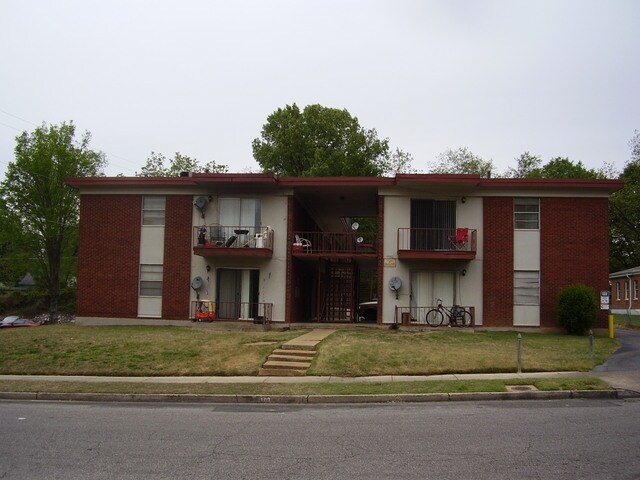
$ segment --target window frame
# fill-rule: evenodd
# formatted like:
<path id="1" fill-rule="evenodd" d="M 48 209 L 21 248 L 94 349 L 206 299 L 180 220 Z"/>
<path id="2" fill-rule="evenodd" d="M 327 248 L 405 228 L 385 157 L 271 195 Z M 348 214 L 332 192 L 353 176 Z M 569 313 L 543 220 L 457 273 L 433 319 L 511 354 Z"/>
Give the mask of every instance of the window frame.
<path id="1" fill-rule="evenodd" d="M 638 300 L 638 280 L 634 279 L 633 282 L 633 298 L 634 300 Z"/>
<path id="2" fill-rule="evenodd" d="M 540 199 L 537 197 L 514 197 L 513 209 L 514 215 L 513 220 L 514 230 L 540 230 Z M 525 207 L 533 207 L 535 204 L 535 210 Z M 528 224 L 534 225 L 536 226 L 527 226 Z M 529 217 L 532 219 L 526 218 L 522 217 Z"/>

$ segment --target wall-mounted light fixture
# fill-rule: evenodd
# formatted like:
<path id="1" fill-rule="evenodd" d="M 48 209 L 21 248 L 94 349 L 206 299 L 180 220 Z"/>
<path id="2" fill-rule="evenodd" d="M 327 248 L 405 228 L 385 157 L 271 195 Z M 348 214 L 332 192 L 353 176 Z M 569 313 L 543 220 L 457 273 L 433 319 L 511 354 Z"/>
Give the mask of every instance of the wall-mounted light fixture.
<path id="1" fill-rule="evenodd" d="M 461 203 L 466 203 L 466 197 L 463 196 L 461 199 Z"/>
<path id="2" fill-rule="evenodd" d="M 467 271 L 465 270 L 467 269 L 464 269 L 460 271 L 461 275 L 462 276 L 466 276 Z"/>
<path id="3" fill-rule="evenodd" d="M 211 267 L 210 265 L 206 265 L 206 271 L 209 272 L 210 272 L 211 268 Z"/>

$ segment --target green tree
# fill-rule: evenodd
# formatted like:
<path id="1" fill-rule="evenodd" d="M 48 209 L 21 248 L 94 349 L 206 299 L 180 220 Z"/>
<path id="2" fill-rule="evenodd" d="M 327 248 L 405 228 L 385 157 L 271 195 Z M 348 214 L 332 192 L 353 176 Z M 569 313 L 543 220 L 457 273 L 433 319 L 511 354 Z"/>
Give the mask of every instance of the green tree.
<path id="1" fill-rule="evenodd" d="M 203 166 L 199 164 L 196 160 L 186 155 L 176 152 L 173 158 L 167 163 L 167 159 L 162 153 L 156 153 L 152 151 L 140 173 L 136 173 L 136 176 L 147 176 L 151 177 L 168 176 L 179 176 L 181 172 L 196 172 L 201 173 L 207 171 L 213 173 L 224 173 L 228 171 L 227 165 L 218 165 L 215 161 L 211 161 Z"/>
<path id="2" fill-rule="evenodd" d="M 543 166 L 530 172 L 530 177 L 543 178 L 602 178 L 602 174 L 598 170 L 586 168 L 581 161 L 575 162 L 565 157 L 555 157 Z"/>
<path id="3" fill-rule="evenodd" d="M 542 161 L 539 156 L 530 154 L 529 152 L 525 152 L 516 159 L 517 163 L 517 167 L 515 168 L 509 167 L 505 175 L 508 178 L 525 178 L 533 176 L 541 167 Z"/>
<path id="4" fill-rule="evenodd" d="M 58 125 L 42 125 L 30 133 L 24 132 L 16 138 L 15 161 L 9 163 L 5 179 L 0 185 L 0 196 L 5 206 L 7 215 L 18 231 L 22 251 L 28 252 L 36 272 L 32 272 L 37 280 L 47 285 L 49 297 L 49 322 L 56 322 L 58 317 L 58 305 L 61 285 L 74 274 L 74 255 L 77 244 L 77 235 L 79 196 L 75 190 L 65 185 L 65 180 L 70 177 L 98 176 L 105 163 L 104 154 L 89 149 L 90 134 L 85 132 L 79 141 L 75 141 L 75 125 L 71 122 Z"/>
<path id="5" fill-rule="evenodd" d="M 444 174 L 476 174 L 485 177 L 490 176 L 493 168 L 493 164 L 491 160 L 487 161 L 469 151 L 465 146 L 456 150 L 449 149 L 438 156 L 438 163 L 431 169 L 431 173 Z"/>
<path id="6" fill-rule="evenodd" d="M 610 267 L 612 272 L 640 266 L 640 131 L 635 131 L 634 136 L 629 143 L 632 151 L 631 158 L 627 163 L 620 177 L 625 183 L 624 187 L 610 196 Z"/>
<path id="7" fill-rule="evenodd" d="M 378 176 L 403 171 L 410 169 L 411 156 L 399 149 L 391 153 L 388 139 L 379 139 L 376 130 L 363 128 L 356 117 L 352 117 L 348 111 L 316 105 L 308 105 L 301 111 L 295 103 L 278 109 L 267 117 L 267 123 L 263 125 L 260 138 L 253 139 L 252 147 L 254 157 L 263 170 L 277 175 L 294 176 Z"/>

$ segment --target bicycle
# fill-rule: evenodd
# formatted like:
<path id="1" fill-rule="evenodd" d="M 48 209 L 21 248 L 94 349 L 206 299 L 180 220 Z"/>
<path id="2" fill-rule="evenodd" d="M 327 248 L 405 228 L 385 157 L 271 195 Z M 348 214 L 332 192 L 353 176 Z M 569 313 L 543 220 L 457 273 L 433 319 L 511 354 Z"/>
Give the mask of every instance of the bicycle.
<path id="1" fill-rule="evenodd" d="M 463 307 L 456 305 L 450 308 L 445 307 L 442 303 L 442 299 L 437 299 L 437 306 L 428 311 L 425 318 L 426 322 L 429 326 L 436 327 L 442 325 L 445 316 L 447 317 L 449 326 L 454 326 L 467 327 L 471 326 L 472 320 L 471 313 Z"/>

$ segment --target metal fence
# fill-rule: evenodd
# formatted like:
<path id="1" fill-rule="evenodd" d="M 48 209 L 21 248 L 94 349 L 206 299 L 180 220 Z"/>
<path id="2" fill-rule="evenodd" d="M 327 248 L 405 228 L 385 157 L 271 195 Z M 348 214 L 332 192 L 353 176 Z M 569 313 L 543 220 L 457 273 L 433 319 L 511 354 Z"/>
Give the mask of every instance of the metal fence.
<path id="1" fill-rule="evenodd" d="M 294 246 L 298 246 L 299 251 L 295 253 L 319 253 L 323 254 L 342 253 L 376 253 L 376 238 L 366 235 L 358 235 L 358 233 L 330 232 L 294 232 Z"/>
<path id="2" fill-rule="evenodd" d="M 398 250 L 427 251 L 476 251 L 477 232 L 475 229 L 451 228 L 440 229 L 436 228 L 398 228 Z"/>
<path id="3" fill-rule="evenodd" d="M 428 326 L 426 320 L 426 316 L 429 311 L 438 307 L 434 306 L 401 307 L 397 306 L 395 308 L 394 323 L 404 325 L 423 325 Z M 458 306 L 459 308 L 463 308 L 469 312 L 470 312 L 472 319 L 472 325 L 475 325 L 475 308 L 470 306 Z M 449 319 L 445 313 L 442 326 L 446 326 L 449 325 Z M 453 308 L 453 306 L 444 307 L 449 310 Z"/>
<path id="4" fill-rule="evenodd" d="M 249 321 L 261 324 L 270 324 L 272 321 L 273 304 L 262 302 L 213 302 L 201 300 L 191 302 L 190 317 L 193 320 L 211 321 L 224 320 Z M 213 309 L 214 315 L 206 315 L 211 308 Z"/>

